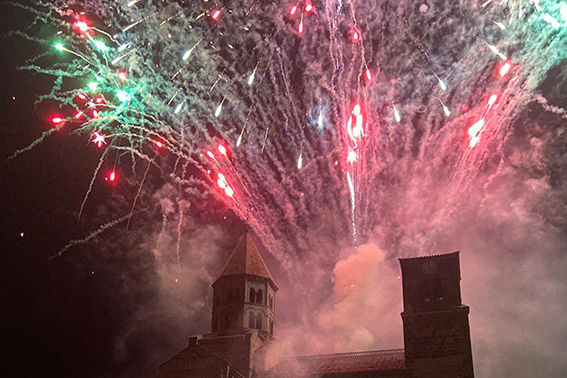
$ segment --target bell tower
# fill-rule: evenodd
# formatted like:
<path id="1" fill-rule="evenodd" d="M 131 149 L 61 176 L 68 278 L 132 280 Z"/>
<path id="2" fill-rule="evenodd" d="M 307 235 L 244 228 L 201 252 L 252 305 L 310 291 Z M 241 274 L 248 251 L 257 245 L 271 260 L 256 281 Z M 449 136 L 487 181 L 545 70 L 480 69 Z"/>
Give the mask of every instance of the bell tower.
<path id="1" fill-rule="evenodd" d="M 433 256 L 401 259 L 404 310 L 401 315 L 403 321 L 406 367 L 409 377 L 435 377 L 444 378 L 455 377 L 474 378 L 469 323 L 468 319 L 469 307 L 462 304 L 460 288 L 460 275 L 459 252 Z"/>
<path id="2" fill-rule="evenodd" d="M 212 285 L 214 290 L 213 299 L 213 307 L 211 323 L 212 334 L 229 335 L 247 332 L 251 330 L 258 330 L 259 336 L 267 339 L 273 337 L 275 321 L 275 295 L 277 287 L 251 235 L 247 233 L 239 241 L 222 270 L 219 276 Z"/>
<path id="3" fill-rule="evenodd" d="M 188 347 L 158 368 L 158 376 L 165 378 L 194 377 L 253 377 L 273 366 L 279 358 L 279 344 L 273 336 L 275 323 L 275 295 L 277 287 L 251 235 L 248 233 L 242 236 L 213 284 L 213 306 L 211 324 L 211 333 L 189 337 Z"/>

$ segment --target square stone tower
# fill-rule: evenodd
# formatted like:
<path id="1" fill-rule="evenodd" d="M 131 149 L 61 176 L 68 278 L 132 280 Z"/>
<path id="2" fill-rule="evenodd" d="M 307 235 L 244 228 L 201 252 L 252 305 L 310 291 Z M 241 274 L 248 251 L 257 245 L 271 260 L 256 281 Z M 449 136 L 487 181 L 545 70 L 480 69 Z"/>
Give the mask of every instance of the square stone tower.
<path id="1" fill-rule="evenodd" d="M 400 259 L 402 275 L 404 310 L 401 314 L 403 323 L 407 377 L 469 378 L 474 376 L 472 358 L 470 332 L 468 317 L 469 307 L 461 304 L 459 251 L 449 254 L 412 258 Z"/>

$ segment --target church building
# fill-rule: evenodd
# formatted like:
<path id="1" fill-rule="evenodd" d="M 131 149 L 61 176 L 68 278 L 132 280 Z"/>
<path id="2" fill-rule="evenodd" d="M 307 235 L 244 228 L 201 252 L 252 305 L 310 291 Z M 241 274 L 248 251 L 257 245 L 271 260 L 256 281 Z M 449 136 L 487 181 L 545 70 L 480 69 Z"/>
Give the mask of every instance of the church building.
<path id="1" fill-rule="evenodd" d="M 400 259 L 402 278 L 404 308 L 402 314 L 404 341 L 404 349 L 398 349 L 302 356 L 279 356 L 278 340 L 274 337 L 276 318 L 276 292 L 278 288 L 250 234 L 246 234 L 240 240 L 217 278 L 212 285 L 214 291 L 211 325 L 211 333 L 189 337 L 188 347 L 158 367 L 158 378 L 221 377 L 227 378 L 340 377 L 364 377 L 451 378 L 455 377 L 470 378 L 474 376 L 472 358 L 470 332 L 468 319 L 469 307 L 461 303 L 459 252 L 432 256 Z"/>

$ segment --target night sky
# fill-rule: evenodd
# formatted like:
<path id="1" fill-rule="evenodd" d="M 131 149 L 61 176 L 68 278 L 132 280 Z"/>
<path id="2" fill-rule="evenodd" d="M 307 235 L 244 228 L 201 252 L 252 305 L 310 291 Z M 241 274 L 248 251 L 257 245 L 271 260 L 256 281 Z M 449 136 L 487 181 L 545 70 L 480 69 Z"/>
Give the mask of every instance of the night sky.
<path id="1" fill-rule="evenodd" d="M 177 89 L 167 81 L 183 53 L 196 42 L 191 33 L 201 33 L 217 43 L 199 45 L 183 80 L 189 88 L 181 108 L 186 118 L 174 118 L 173 108 L 145 103 L 148 115 L 173 125 L 171 133 L 152 128 L 176 153 L 161 154 L 144 174 L 154 150 L 143 145 L 135 166 L 112 149 L 88 190 L 104 150 L 91 144 L 91 129 L 78 133 L 66 126 L 26 152 L 11 157 L 52 128 L 51 116 L 69 110 L 53 97 L 35 103 L 53 88 L 54 77 L 20 68 L 49 49 L 57 30 L 64 30 L 72 16 L 62 15 L 59 23 L 34 24 L 31 11 L 4 5 L 1 18 L 0 157 L 2 215 L 0 377 L 153 377 L 157 366 L 182 349 L 189 335 L 209 332 L 212 292 L 210 286 L 240 236 L 249 229 L 258 237 L 266 261 L 279 286 L 276 333 L 291 355 L 403 347 L 398 258 L 461 250 L 463 303 L 469 305 L 475 372 L 482 377 L 549 377 L 567 375 L 567 317 L 567 138 L 565 133 L 567 100 L 566 25 L 536 33 L 528 22 L 501 32 L 493 23 L 518 10 L 519 0 L 506 8 L 484 8 L 469 2 L 357 2 L 356 13 L 367 60 L 360 60 L 359 42 L 352 42 L 353 18 L 334 1 L 314 1 L 317 13 L 305 16 L 305 33 L 297 34 L 298 20 L 288 16 L 288 2 L 271 2 L 262 13 L 241 18 L 224 10 L 218 25 L 208 19 L 190 32 L 183 20 L 159 34 L 149 21 L 125 36 L 150 47 L 128 61 L 132 77 L 167 100 Z M 357 141 L 343 129 L 358 97 L 366 99 L 367 142 Z M 483 115 L 490 92 L 499 95 L 478 145 L 470 148 L 466 129 Z M 478 35 L 508 52 L 514 64 L 510 80 L 495 78 L 500 62 Z M 214 165 L 204 154 L 220 142 L 228 145 L 231 161 Z M 222 169 L 237 191 L 233 202 L 217 187 L 215 172 Z M 91 20 L 101 25 L 111 11 L 93 1 Z M 115 16 L 121 27 L 147 13 L 144 1 L 133 14 Z M 65 59 L 51 51 L 34 63 L 45 68 Z M 27 32 L 48 43 L 29 41 L 13 31 Z M 114 165 L 118 178 L 114 184 L 103 179 Z M 450 89 L 441 92 L 434 71 L 446 80 Z M 355 168 L 346 161 L 350 149 L 358 153 Z M 179 1 L 192 17 L 203 10 Z M 85 86 L 79 79 L 64 83 L 63 88 Z M 209 90 L 220 72 L 228 78 Z M 443 116 L 441 103 L 451 107 L 451 117 Z M 344 40 L 328 40 L 329 28 Z M 235 148 L 239 135 L 244 136 L 243 148 Z M 254 86 L 243 84 L 256 72 Z M 222 116 L 212 114 L 222 102 Z M 347 171 L 355 189 L 349 193 Z M 242 24 L 253 30 L 241 36 Z M 159 10 L 164 2 L 147 2 Z M 372 71 L 372 81 L 364 79 L 367 69 Z M 86 192 L 89 196 L 78 219 Z M 222 47 L 232 43 L 235 51 Z"/>

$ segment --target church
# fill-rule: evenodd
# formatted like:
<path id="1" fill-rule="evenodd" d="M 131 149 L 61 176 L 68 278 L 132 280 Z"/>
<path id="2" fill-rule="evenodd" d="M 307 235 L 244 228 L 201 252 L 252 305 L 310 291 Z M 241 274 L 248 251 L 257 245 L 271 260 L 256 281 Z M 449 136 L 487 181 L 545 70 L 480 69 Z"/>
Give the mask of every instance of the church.
<path id="1" fill-rule="evenodd" d="M 251 235 L 246 233 L 240 240 L 212 286 L 214 291 L 211 324 L 211 333 L 189 337 L 188 347 L 158 367 L 158 378 L 221 377 L 229 378 L 340 377 L 364 377 L 451 378 L 456 377 L 469 378 L 474 377 L 468 316 L 470 307 L 462 304 L 460 288 L 460 271 L 459 252 L 432 256 L 400 259 L 403 297 L 403 311 L 401 315 L 403 323 L 404 349 L 379 350 L 304 356 L 279 356 L 278 342 L 274 335 L 276 319 L 276 292 L 278 288 L 265 263 Z"/>

